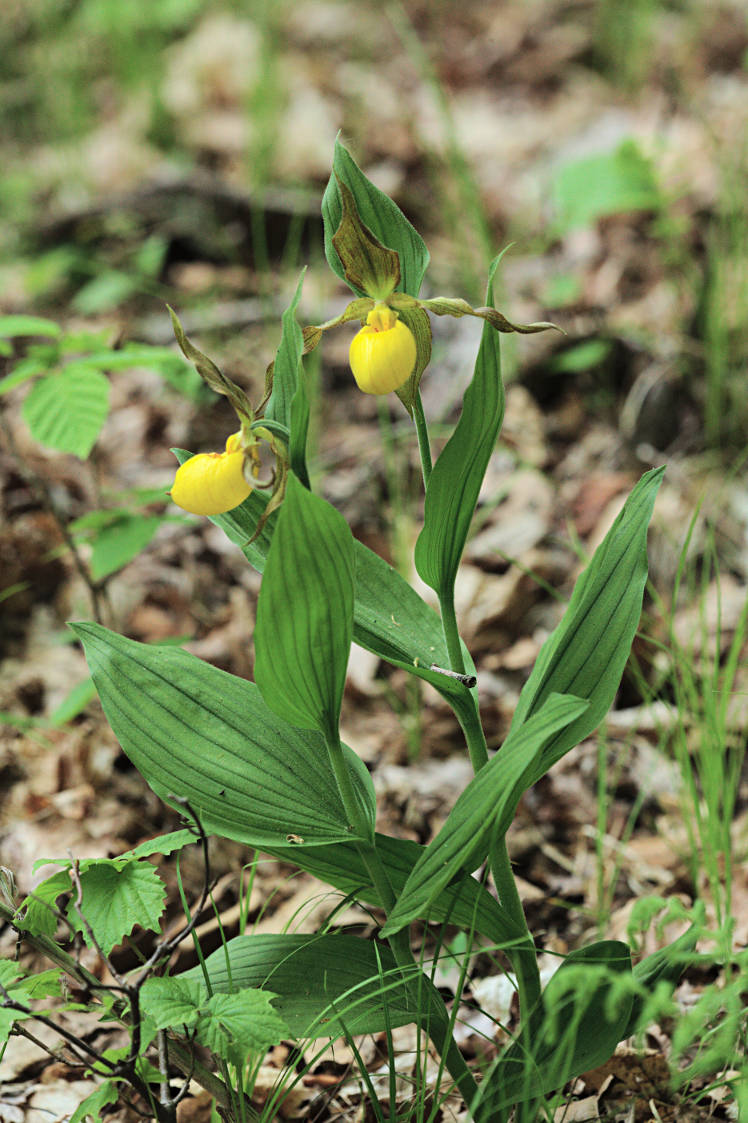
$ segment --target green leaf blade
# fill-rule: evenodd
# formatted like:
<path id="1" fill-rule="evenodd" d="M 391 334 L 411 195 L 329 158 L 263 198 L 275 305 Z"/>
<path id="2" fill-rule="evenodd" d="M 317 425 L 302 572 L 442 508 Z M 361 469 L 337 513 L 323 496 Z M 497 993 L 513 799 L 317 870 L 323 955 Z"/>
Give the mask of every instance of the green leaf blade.
<path id="1" fill-rule="evenodd" d="M 513 817 L 520 798 L 526 786 L 525 777 L 545 745 L 553 735 L 573 722 L 589 704 L 574 697 L 553 695 L 531 719 L 509 736 L 499 752 L 476 775 L 460 796 L 439 833 L 428 846 L 404 886 L 383 930 L 385 936 L 393 934 L 425 912 L 456 875 L 473 870 L 486 857 L 493 836 L 505 833 Z"/>
<path id="2" fill-rule="evenodd" d="M 158 796 L 168 803 L 179 797 L 188 799 L 207 831 L 254 846 L 294 847 L 300 838 L 310 845 L 323 845 L 352 839 L 347 820 L 319 734 L 297 730 L 269 709 L 256 686 L 211 666 L 179 649 L 140 644 L 92 623 L 71 626 L 81 640 L 105 713 L 125 752 Z M 375 799 L 370 775 L 356 754 L 344 747 L 355 787 L 373 823 Z"/>
<path id="3" fill-rule="evenodd" d="M 217 994 L 233 993 L 244 988 L 267 988 L 275 995 L 275 1008 L 295 1038 L 338 1037 L 345 1034 L 379 1033 L 386 1025 L 401 1026 L 417 1020 L 418 1010 L 388 948 L 353 936 L 324 934 L 320 936 L 296 935 L 247 935 L 236 937 L 205 959 L 212 990 Z M 200 979 L 198 968 L 185 973 L 180 978 Z"/>
<path id="4" fill-rule="evenodd" d="M 451 593 L 486 469 L 503 421 L 505 397 L 501 372 L 499 336 L 492 326 L 485 323 L 473 378 L 464 396 L 462 412 L 458 424 L 435 464 L 426 491 L 423 527 L 415 546 L 415 564 L 420 577 L 440 594 Z M 491 263 L 486 296 L 487 304 L 493 305 L 493 279 L 502 255 Z"/>
<path id="5" fill-rule="evenodd" d="M 255 632 L 255 678 L 266 702 L 274 711 L 302 729 L 317 729 L 327 738 L 337 738 L 340 709 L 353 630 L 354 578 L 353 538 L 346 522 L 329 503 L 313 495 L 291 474 L 269 551 L 258 604 Z"/>
<path id="6" fill-rule="evenodd" d="M 578 581 L 563 619 L 542 647 L 530 676 L 522 690 L 511 729 L 519 726 L 537 711 L 551 693 L 568 693 L 589 701 L 589 708 L 573 723 L 557 735 L 546 747 L 528 781 L 530 787 L 570 749 L 592 733 L 609 709 L 615 697 L 640 617 L 648 568 L 646 547 L 647 531 L 664 468 L 647 472 L 636 485 L 611 529 Z"/>

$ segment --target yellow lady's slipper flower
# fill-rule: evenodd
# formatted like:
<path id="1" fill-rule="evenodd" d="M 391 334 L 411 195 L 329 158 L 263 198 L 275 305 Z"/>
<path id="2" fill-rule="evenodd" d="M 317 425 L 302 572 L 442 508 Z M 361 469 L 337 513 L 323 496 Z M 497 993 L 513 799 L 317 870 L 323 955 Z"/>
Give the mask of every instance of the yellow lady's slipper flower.
<path id="1" fill-rule="evenodd" d="M 179 467 L 170 494 L 172 500 L 176 505 L 193 514 L 210 516 L 230 511 L 246 499 L 253 489 L 244 476 L 244 454 L 241 443 L 241 435 L 239 431 L 227 438 L 224 453 L 206 453 L 193 456 Z"/>
<path id="2" fill-rule="evenodd" d="M 349 353 L 350 366 L 359 388 L 366 393 L 381 395 L 400 388 L 410 376 L 416 364 L 417 349 L 414 335 L 393 309 L 384 304 L 377 304 L 368 314 L 366 323 L 352 340 Z"/>

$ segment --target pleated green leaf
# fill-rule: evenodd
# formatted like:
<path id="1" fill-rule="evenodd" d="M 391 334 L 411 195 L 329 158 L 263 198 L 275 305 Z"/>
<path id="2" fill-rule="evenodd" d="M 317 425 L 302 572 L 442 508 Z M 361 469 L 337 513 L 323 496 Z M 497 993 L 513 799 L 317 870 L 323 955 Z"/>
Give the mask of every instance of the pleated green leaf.
<path id="1" fill-rule="evenodd" d="M 483 936 L 497 948 L 511 946 L 522 938 L 522 934 L 493 897 L 481 883 L 465 873 L 459 874 L 429 905 L 420 917 L 433 923 L 448 923 Z M 322 847 L 306 846 L 296 848 L 291 857 L 299 867 L 350 896 L 369 904 L 382 907 L 382 903 L 355 844 L 345 842 Z M 400 895 L 415 866 L 426 852 L 426 847 L 405 839 L 399 839 L 377 833 L 374 842 L 396 898 Z M 289 853 L 266 848 L 267 852 L 288 861 Z"/>
<path id="2" fill-rule="evenodd" d="M 539 710 L 551 693 L 567 693 L 590 701 L 588 709 L 547 744 L 528 780 L 529 787 L 548 771 L 556 761 L 593 731 L 604 717 L 614 700 L 640 618 L 648 568 L 646 547 L 647 531 L 664 468 L 648 471 L 636 485 L 618 517 L 578 581 L 563 619 L 542 647 L 530 676 L 522 691 L 511 727 L 513 732 Z"/>
<path id="3" fill-rule="evenodd" d="M 418 1020 L 417 985 L 421 980 L 425 993 L 429 981 L 415 969 L 409 987 L 401 976 L 391 952 L 386 946 L 352 936 L 324 934 L 320 936 L 298 935 L 245 935 L 236 937 L 206 958 L 206 966 L 213 992 L 224 993 L 250 987 L 270 990 L 274 996 L 273 1007 L 288 1025 L 293 1036 L 299 1038 L 338 1037 L 345 1033 L 356 1034 L 378 1033 L 389 1026 L 399 1026 Z M 181 975 L 180 979 L 202 979 L 202 970 L 199 966 Z"/>
<path id="4" fill-rule="evenodd" d="M 474 705 L 470 691 L 454 679 L 428 669 L 433 664 L 448 668 L 449 659 L 439 616 L 390 565 L 358 540 L 354 540 L 354 609 L 353 638 L 356 643 L 391 663 L 431 683 L 456 708 Z M 272 515 L 255 541 L 249 542 L 267 505 L 267 495 L 254 491 L 243 503 L 228 513 L 210 519 L 240 548 L 251 565 L 260 573 L 264 572 L 267 557 L 278 515 Z M 463 656 L 468 672 L 475 672 L 468 650 L 463 644 Z M 180 464 L 194 454 L 185 450 L 173 449 Z"/>
<path id="5" fill-rule="evenodd" d="M 630 950 L 624 942 L 608 940 L 596 943 L 569 954 L 542 994 L 543 1012 L 529 1052 L 523 1042 L 516 1042 L 494 1063 L 480 1086 L 480 1097 L 472 1112 L 477 1123 L 504 1123 L 513 1105 L 559 1089 L 569 1080 L 604 1063 L 625 1035 L 632 999 Z"/>
<path id="6" fill-rule="evenodd" d="M 281 340 L 274 360 L 272 390 L 265 409 L 264 418 L 281 423 L 290 433 L 289 454 L 292 469 L 306 487 L 309 483 L 305 459 L 309 412 L 309 405 L 303 378 L 302 358 L 304 346 L 302 332 L 296 318 L 296 311 L 300 299 L 303 280 L 303 273 L 297 285 L 291 304 L 283 314 Z"/>
<path id="7" fill-rule="evenodd" d="M 361 220 L 382 245 L 397 252 L 400 262 L 400 280 L 396 289 L 417 297 L 429 260 L 429 254 L 423 240 L 396 204 L 364 175 L 342 143 L 336 139 L 332 171 L 322 202 L 325 252 L 329 265 L 341 280 L 346 280 L 345 271 L 333 244 L 333 238 L 340 226 L 343 210 L 337 176 L 351 191 Z M 363 290 L 351 285 L 352 290 L 360 296 L 366 295 Z"/>
<path id="8" fill-rule="evenodd" d="M 266 562 L 258 604 L 255 632 L 255 679 L 268 706 L 291 723 L 305 729 L 315 729 L 334 740 L 337 736 L 340 710 L 353 629 L 354 575 L 353 537 L 345 520 L 329 503 L 309 492 L 291 473 Z"/>
<path id="9" fill-rule="evenodd" d="M 499 752 L 476 775 L 460 796 L 439 833 L 431 842 L 410 874 L 382 932 L 389 936 L 425 913 L 455 877 L 476 868 L 488 854 L 492 837 L 505 833 L 512 820 L 519 800 L 526 787 L 525 777 L 550 738 L 577 718 L 589 704 L 569 696 L 552 695 L 539 712 L 509 736 Z"/>
<path id="10" fill-rule="evenodd" d="M 438 593 L 451 593 L 486 469 L 503 421 L 505 397 L 501 374 L 499 333 L 485 322 L 472 380 L 464 395 L 462 412 L 456 428 L 436 461 L 426 491 L 423 527 L 415 546 L 415 564 L 420 577 Z M 486 305 L 493 305 L 493 279 L 502 254 L 491 263 L 486 294 Z"/>
<path id="11" fill-rule="evenodd" d="M 352 838 L 323 743 L 318 733 L 299 731 L 270 710 L 255 685 L 213 667 L 177 648 L 147 645 L 122 637 L 94 623 L 72 625 L 83 646 L 104 711 L 125 752 L 158 796 L 174 805 L 174 797 L 187 798 L 207 831 L 257 847 L 270 846 L 283 849 L 307 843 L 322 845 Z M 376 800 L 369 774 L 356 754 L 344 749 L 359 797 L 373 826 Z"/>
<path id="12" fill-rule="evenodd" d="M 97 439 L 107 417 L 109 406 L 109 381 L 100 371 L 71 363 L 61 371 L 38 380 L 26 398 L 22 412 L 33 438 L 43 445 L 61 452 L 71 453 L 83 460 L 87 458 Z"/>

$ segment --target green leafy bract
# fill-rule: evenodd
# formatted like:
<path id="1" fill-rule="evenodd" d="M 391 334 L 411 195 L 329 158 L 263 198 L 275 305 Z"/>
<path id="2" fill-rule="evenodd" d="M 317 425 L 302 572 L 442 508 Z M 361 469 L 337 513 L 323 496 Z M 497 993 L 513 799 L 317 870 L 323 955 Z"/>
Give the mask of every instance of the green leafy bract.
<path id="1" fill-rule="evenodd" d="M 317 846 L 352 838 L 320 734 L 298 730 L 269 710 L 256 685 L 221 671 L 177 648 L 140 644 L 92 623 L 71 625 L 81 640 L 105 713 L 126 754 L 156 793 L 167 802 L 187 798 L 207 831 L 254 846 L 286 847 L 300 845 L 300 839 Z M 376 799 L 369 773 L 356 754 L 343 747 L 359 797 L 373 825 Z"/>
<path id="2" fill-rule="evenodd" d="M 337 738 L 340 709 L 353 630 L 354 570 L 353 538 L 346 522 L 330 504 L 310 492 L 291 473 L 266 562 L 257 611 L 255 634 L 255 679 L 269 708 L 301 728 L 319 730 L 328 740 Z"/>
<path id="3" fill-rule="evenodd" d="M 465 393 L 460 420 L 434 466 L 426 492 L 423 526 L 415 547 L 415 564 L 421 578 L 441 595 L 451 594 L 484 475 L 503 420 L 505 396 L 501 375 L 499 335 L 492 326 L 485 323 L 472 381 Z M 487 304 L 493 305 L 493 279 L 502 255 L 491 263 L 486 294 Z"/>
<path id="4" fill-rule="evenodd" d="M 300 298 L 304 275 L 302 273 L 290 305 L 283 314 L 281 339 L 273 365 L 272 388 L 264 413 L 264 418 L 282 424 L 289 431 L 289 456 L 291 468 L 305 486 L 310 486 L 306 465 L 306 444 L 309 416 L 309 404 L 303 377 L 302 358 L 304 347 L 302 331 L 296 319 L 296 311 Z"/>
<path id="5" fill-rule="evenodd" d="M 361 220 L 382 245 L 397 252 L 400 262 L 400 279 L 397 289 L 417 297 L 429 260 L 429 253 L 421 237 L 392 200 L 372 183 L 361 171 L 345 147 L 336 139 L 331 176 L 322 200 L 322 212 L 324 227 L 325 252 L 329 265 L 341 280 L 345 280 L 345 272 L 333 244 L 333 237 L 340 226 L 343 210 L 337 181 L 344 183 L 351 192 Z M 351 286 L 358 296 L 364 296 L 364 291 Z"/>
<path id="6" fill-rule="evenodd" d="M 472 870 L 482 862 L 488 853 L 492 838 L 504 834 L 512 821 L 519 800 L 526 787 L 525 777 L 550 738 L 577 718 L 589 704 L 572 697 L 552 695 L 539 712 L 509 735 L 500 752 L 480 770 L 460 796 L 439 833 L 426 849 L 409 876 L 383 929 L 383 935 L 391 935 L 419 916 L 423 915 L 449 884 L 453 877 Z"/>

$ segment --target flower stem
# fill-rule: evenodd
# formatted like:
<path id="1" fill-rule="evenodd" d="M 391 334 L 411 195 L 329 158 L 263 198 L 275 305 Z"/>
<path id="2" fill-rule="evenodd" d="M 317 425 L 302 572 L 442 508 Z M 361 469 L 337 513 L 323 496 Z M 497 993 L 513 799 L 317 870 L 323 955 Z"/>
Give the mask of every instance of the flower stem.
<path id="1" fill-rule="evenodd" d="M 524 1032 L 529 1032 L 540 1011 L 541 984 L 534 942 L 528 928 L 507 848 L 505 836 L 502 836 L 493 843 L 489 856 L 491 871 L 502 908 L 508 913 L 523 936 L 514 948 L 506 949 L 517 977 L 521 1013 Z"/>
<path id="2" fill-rule="evenodd" d="M 424 485 L 427 489 L 432 469 L 432 458 L 427 424 L 419 389 L 415 395 L 413 406 L 413 417 L 417 433 Z"/>

